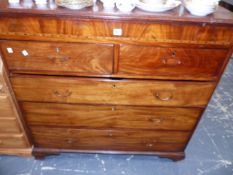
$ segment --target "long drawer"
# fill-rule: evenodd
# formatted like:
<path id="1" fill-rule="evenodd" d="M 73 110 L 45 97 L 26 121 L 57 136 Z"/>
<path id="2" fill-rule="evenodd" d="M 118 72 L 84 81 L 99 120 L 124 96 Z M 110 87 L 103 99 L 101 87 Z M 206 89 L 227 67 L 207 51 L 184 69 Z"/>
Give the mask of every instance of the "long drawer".
<path id="1" fill-rule="evenodd" d="M 129 105 L 162 106 L 206 106 L 210 97 L 215 87 L 215 83 L 186 82 L 160 81 L 115 80 L 103 79 L 68 78 L 62 77 L 32 76 L 13 76 L 11 79 L 12 85 L 17 98 L 20 101 L 54 102 L 65 103 L 101 104 Z"/>
<path id="2" fill-rule="evenodd" d="M 22 148 L 29 147 L 29 146 L 26 141 L 24 136 L 23 135 L 23 134 L 12 135 L 6 134 L 8 135 L 0 134 L 0 148 Z"/>
<path id="3" fill-rule="evenodd" d="M 179 48 L 173 48 L 151 47 L 141 46 L 125 45 L 120 46 L 120 56 L 118 70 L 118 74 L 124 76 L 124 75 L 138 77 L 142 76 L 152 78 L 183 80 L 213 80 L 217 79 L 220 74 L 224 64 L 228 51 L 227 49 L 201 49 Z"/>
<path id="4" fill-rule="evenodd" d="M 0 116 L 0 133 L 20 133 L 21 131 L 21 130 L 16 118 L 1 118 Z"/>
<path id="5" fill-rule="evenodd" d="M 48 148 L 67 149 L 92 150 L 129 151 L 182 151 L 190 135 L 190 132 L 176 132 L 146 131 L 148 132 L 137 130 L 124 131 L 120 130 L 95 130 L 75 129 L 44 127 L 31 127 L 31 131 L 34 142 L 36 147 Z"/>
<path id="6" fill-rule="evenodd" d="M 143 129 L 148 130 L 152 129 L 167 130 L 178 130 L 191 131 L 195 126 L 202 112 L 202 109 L 194 108 L 179 108 L 138 107 L 116 106 L 103 106 L 81 105 L 60 104 L 44 103 L 32 103 L 24 102 L 19 106 L 21 106 L 23 113 L 28 125 L 35 126 L 56 126 L 65 127 L 90 128 L 112 129 L 110 128 L 121 129 Z"/>
<path id="7" fill-rule="evenodd" d="M 24 71 L 41 73 L 50 74 L 80 74 L 111 74 L 113 65 L 113 45 L 101 44 L 84 44 L 45 42 L 40 42 L 6 41 L 1 42 L 1 46 L 4 56 L 4 57 L 9 69 L 13 71 L 20 72 Z"/>

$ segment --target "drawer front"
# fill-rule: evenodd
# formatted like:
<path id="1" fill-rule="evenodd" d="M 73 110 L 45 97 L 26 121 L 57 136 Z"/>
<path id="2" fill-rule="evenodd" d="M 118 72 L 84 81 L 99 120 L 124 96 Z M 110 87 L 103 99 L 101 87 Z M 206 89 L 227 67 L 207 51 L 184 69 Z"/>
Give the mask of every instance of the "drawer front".
<path id="1" fill-rule="evenodd" d="M 64 43 L 42 42 L 27 42 L 8 41 L 0 43 L 1 45 L 5 59 L 9 69 L 18 72 L 23 71 L 44 73 L 51 74 L 102 74 L 111 74 L 113 65 L 113 45 L 83 44 Z"/>
<path id="2" fill-rule="evenodd" d="M 0 118 L 0 133 L 20 133 L 21 131 L 21 130 L 16 118 Z"/>
<path id="3" fill-rule="evenodd" d="M 145 107 L 137 107 L 115 106 L 103 106 L 81 105 L 58 104 L 44 103 L 32 103 L 24 102 L 20 104 L 28 124 L 32 126 L 59 126 L 64 127 L 91 128 L 111 129 L 112 128 L 118 129 L 122 128 L 127 129 L 142 129 L 149 130 L 153 129 L 168 130 L 178 130 L 191 131 L 195 126 L 202 112 L 201 109 L 192 108 L 188 109 L 184 108 L 167 108 Z"/>
<path id="4" fill-rule="evenodd" d="M 118 74 L 123 75 L 132 75 L 136 77 L 139 76 L 146 76 L 154 78 L 174 79 L 187 80 L 212 80 L 217 79 L 220 74 L 226 58 L 228 50 L 224 49 L 215 49 L 217 50 L 209 49 L 194 49 L 172 48 L 152 47 L 134 46 L 126 45 L 122 45 L 120 49 L 120 58 L 118 70 Z"/>
<path id="5" fill-rule="evenodd" d="M 95 130 L 75 129 L 57 128 L 35 127 L 31 127 L 32 135 L 36 146 L 46 148 L 69 149 L 92 150 L 100 150 L 123 151 L 182 151 L 189 137 L 190 133 L 182 132 L 170 132 L 148 131 L 146 132 L 138 130 L 134 131 L 107 130 Z"/>
<path id="6" fill-rule="evenodd" d="M 232 28 L 222 26 L 204 25 L 206 26 L 199 25 L 187 24 L 183 25 L 179 24 L 163 23 L 135 22 L 100 20 L 83 20 L 63 18 L 30 17 L 27 16 L 18 18 L 12 17 L 0 17 L 0 36 L 5 38 L 14 36 L 14 37 L 18 36 L 26 38 L 31 38 L 33 37 L 37 39 L 39 37 L 44 39 L 53 38 L 59 39 L 63 41 L 80 40 L 96 40 L 96 37 L 104 37 L 103 40 L 113 39 L 117 40 L 117 36 L 121 39 L 125 39 L 125 42 L 131 42 L 128 38 L 142 41 L 151 42 L 194 43 L 205 43 L 207 42 L 211 44 L 229 44 L 233 41 Z M 114 32 L 114 29 L 121 30 L 121 32 Z"/>
<path id="7" fill-rule="evenodd" d="M 123 80 L 119 81 L 106 79 L 96 79 L 74 78 L 51 77 L 41 76 L 15 76 L 11 78 L 12 85 L 15 92 L 16 96 L 19 101 L 53 102 L 70 103 L 97 104 L 133 105 L 157 106 L 205 106 L 213 92 L 215 85 L 214 83 L 196 83 L 164 81 L 145 81 Z"/>
<path id="8" fill-rule="evenodd" d="M 28 146 L 23 135 L 13 135 L 15 136 L 7 135 L 0 135 L 0 148 L 25 148 L 29 146 L 29 144 Z"/>

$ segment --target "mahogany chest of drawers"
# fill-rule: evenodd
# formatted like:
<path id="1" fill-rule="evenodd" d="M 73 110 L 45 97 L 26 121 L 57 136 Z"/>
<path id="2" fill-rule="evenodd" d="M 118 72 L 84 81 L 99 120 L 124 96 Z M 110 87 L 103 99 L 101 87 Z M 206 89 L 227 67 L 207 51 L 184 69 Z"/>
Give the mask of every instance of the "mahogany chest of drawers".
<path id="1" fill-rule="evenodd" d="M 161 14 L 152 14 L 136 10 L 130 14 L 123 14 L 116 11 L 105 12 L 99 2 L 95 8 L 89 8 L 79 11 L 70 11 L 66 9 L 58 8 L 53 10 L 25 9 L 10 9 L 4 0 L 0 5 L 0 35 L 1 53 L 8 71 L 12 87 L 23 114 L 24 119 L 29 129 L 34 147 L 33 153 L 35 157 L 40 158 L 48 154 L 57 154 L 61 152 L 68 152 L 131 153 L 156 155 L 177 160 L 184 158 L 184 151 L 215 89 L 232 53 L 233 39 L 233 14 L 223 8 L 219 8 L 215 15 L 204 17 L 193 17 L 185 11 L 181 13 L 180 8 Z"/>

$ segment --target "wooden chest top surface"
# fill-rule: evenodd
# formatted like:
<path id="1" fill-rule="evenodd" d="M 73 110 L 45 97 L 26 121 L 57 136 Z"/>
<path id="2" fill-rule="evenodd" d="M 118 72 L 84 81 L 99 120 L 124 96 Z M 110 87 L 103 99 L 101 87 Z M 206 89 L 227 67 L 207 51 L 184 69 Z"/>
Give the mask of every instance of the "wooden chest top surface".
<path id="1" fill-rule="evenodd" d="M 226 9 L 219 7 L 215 13 L 211 15 L 204 17 L 199 17 L 191 15 L 187 10 L 185 10 L 183 6 L 174 9 L 166 12 L 160 13 L 151 13 L 140 10 L 136 8 L 133 12 L 129 13 L 122 13 L 116 9 L 110 10 L 105 10 L 99 1 L 95 6 L 86 8 L 79 10 L 72 10 L 60 7 L 56 7 L 52 9 L 48 8 L 37 8 L 35 4 L 33 4 L 32 8 L 26 8 L 21 5 L 17 7 L 13 7 L 8 4 L 8 0 L 0 0 L 0 16 L 7 15 L 28 16 L 26 15 L 41 16 L 52 16 L 82 18 L 108 19 L 115 20 L 134 20 L 149 21 L 168 22 L 175 21 L 180 22 L 203 23 L 220 24 L 229 25 L 233 25 L 233 13 L 232 13 Z M 24 2 L 21 0 L 21 4 Z"/>

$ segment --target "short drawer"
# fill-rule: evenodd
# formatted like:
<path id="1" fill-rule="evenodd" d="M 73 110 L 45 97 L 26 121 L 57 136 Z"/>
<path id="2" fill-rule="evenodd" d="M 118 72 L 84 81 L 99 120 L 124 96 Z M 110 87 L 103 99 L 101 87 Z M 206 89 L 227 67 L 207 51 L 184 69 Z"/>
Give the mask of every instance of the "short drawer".
<path id="1" fill-rule="evenodd" d="M 32 136 L 36 147 L 50 148 L 65 149 L 93 150 L 100 150 L 123 151 L 182 151 L 190 135 L 190 132 L 172 132 L 150 131 L 145 132 L 138 130 L 133 131 L 111 130 L 95 130 L 75 129 L 43 127 L 31 127 Z"/>
<path id="2" fill-rule="evenodd" d="M 31 72 L 45 74 L 76 74 L 111 74 L 113 65 L 113 45 L 101 44 L 81 44 L 65 43 L 43 42 L 6 41 L 1 43 L 3 54 L 8 67 L 11 71 L 20 72 Z"/>
<path id="3" fill-rule="evenodd" d="M 11 77 L 12 85 L 17 98 L 19 101 L 50 102 L 69 103 L 92 104 L 103 104 L 126 105 L 162 106 L 205 106 L 208 102 L 212 94 L 215 87 L 215 83 L 187 82 L 159 81 L 118 80 L 100 79 L 73 78 L 38 76 L 16 76 Z"/>
<path id="4" fill-rule="evenodd" d="M 191 131 L 195 126 L 202 112 L 202 109 L 192 108 L 170 108 L 160 107 L 162 108 L 154 107 L 138 107 L 116 106 L 104 106 L 82 105 L 59 104 L 45 103 L 36 103 L 22 102 L 20 105 L 28 125 L 35 126 L 49 126 L 72 127 L 82 128 L 117 129 L 141 129 L 150 130 L 154 129 L 165 130 L 174 130 Z"/>
<path id="5" fill-rule="evenodd" d="M 195 80 L 213 80 L 217 79 L 221 72 L 224 65 L 225 61 L 228 51 L 227 49 L 200 49 L 178 48 L 173 48 L 151 47 L 140 46 L 126 45 L 122 45 L 120 49 L 120 57 L 118 69 L 118 75 L 127 75 L 137 77 L 144 76 L 144 77 L 164 79 Z"/>
<path id="6" fill-rule="evenodd" d="M 0 148 L 24 148 L 29 146 L 26 142 L 26 141 L 23 135 L 22 134 L 16 135 L 6 135 L 0 134 Z"/>
<path id="7" fill-rule="evenodd" d="M 21 130 L 16 118 L 0 118 L 0 133 L 20 133 L 21 131 Z"/>

